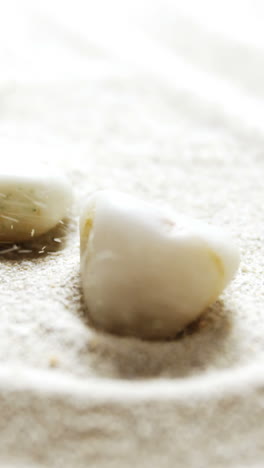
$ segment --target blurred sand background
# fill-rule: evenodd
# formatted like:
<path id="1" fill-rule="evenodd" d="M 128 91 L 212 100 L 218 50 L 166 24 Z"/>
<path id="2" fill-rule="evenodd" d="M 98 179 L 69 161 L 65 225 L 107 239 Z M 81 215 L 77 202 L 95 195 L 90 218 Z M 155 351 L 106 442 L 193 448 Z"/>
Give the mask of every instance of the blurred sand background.
<path id="1" fill-rule="evenodd" d="M 0 163 L 8 157 L 28 164 L 35 159 L 44 160 L 59 167 L 70 176 L 76 195 L 76 213 L 69 222 L 26 247 L 31 253 L 0 254 L 0 461 L 3 467 L 80 468 L 88 467 L 109 468 L 184 468 L 256 468 L 264 465 L 264 378 L 263 374 L 264 334 L 264 148 L 264 7 L 261 1 L 158 0 L 110 1 L 0 1 Z M 83 302 L 79 276 L 78 209 L 85 194 L 99 188 L 117 188 L 160 203 L 169 203 L 177 210 L 226 228 L 232 233 L 241 249 L 242 261 L 237 277 L 215 305 L 206 312 L 198 323 L 173 341 L 151 343 L 103 334 L 92 329 Z"/>

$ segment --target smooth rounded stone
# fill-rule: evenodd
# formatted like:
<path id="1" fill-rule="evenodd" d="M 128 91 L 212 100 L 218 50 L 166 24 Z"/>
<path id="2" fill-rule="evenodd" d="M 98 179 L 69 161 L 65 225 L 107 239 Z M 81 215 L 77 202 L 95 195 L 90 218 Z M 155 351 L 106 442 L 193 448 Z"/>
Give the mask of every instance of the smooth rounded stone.
<path id="1" fill-rule="evenodd" d="M 72 206 L 73 196 L 72 188 L 68 179 L 62 174 L 49 166 L 42 164 L 4 164 L 1 163 L 0 174 L 0 243 L 18 242 L 27 240 L 40 235 L 48 231 L 57 225 L 59 221 L 66 217 L 69 213 Z"/>
<path id="2" fill-rule="evenodd" d="M 208 225 L 182 216 L 169 209 L 161 208 L 121 193 L 110 191 L 100 191 L 91 196 L 83 210 L 80 221 L 81 259 L 81 273 L 84 295 L 91 319 L 94 325 L 116 334 L 131 335 L 151 339 L 159 339 L 173 337 L 187 325 L 198 317 L 218 296 L 234 276 L 239 264 L 239 252 L 233 242 L 227 235 Z"/>

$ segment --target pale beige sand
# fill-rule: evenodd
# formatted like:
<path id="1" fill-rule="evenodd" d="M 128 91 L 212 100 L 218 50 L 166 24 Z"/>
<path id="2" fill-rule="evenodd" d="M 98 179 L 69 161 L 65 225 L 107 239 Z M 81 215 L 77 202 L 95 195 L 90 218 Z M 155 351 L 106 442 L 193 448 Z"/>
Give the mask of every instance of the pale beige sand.
<path id="1" fill-rule="evenodd" d="M 203 315 L 202 319 L 174 341 L 154 343 L 110 336 L 91 329 L 83 304 L 79 276 L 79 243 L 77 229 L 77 216 L 40 240 L 22 247 L 34 252 L 0 255 L 0 460 L 3 467 L 56 467 L 70 468 L 99 467 L 185 468 L 262 467 L 264 462 L 264 377 L 263 372 L 264 336 L 264 184 L 264 103 L 263 66 L 264 62 L 263 9 L 260 2 L 211 2 L 190 0 L 183 2 L 157 1 L 111 2 L 119 15 L 109 7 L 109 2 L 45 2 L 11 0 L 0 5 L 0 161 L 12 153 L 14 158 L 24 157 L 27 165 L 33 157 L 55 163 L 70 175 L 76 194 L 76 214 L 84 194 L 99 188 L 116 188 L 161 202 L 168 202 L 178 210 L 229 229 L 241 248 L 242 262 L 237 277 L 218 302 Z M 38 253 L 45 244 L 45 253 Z"/>

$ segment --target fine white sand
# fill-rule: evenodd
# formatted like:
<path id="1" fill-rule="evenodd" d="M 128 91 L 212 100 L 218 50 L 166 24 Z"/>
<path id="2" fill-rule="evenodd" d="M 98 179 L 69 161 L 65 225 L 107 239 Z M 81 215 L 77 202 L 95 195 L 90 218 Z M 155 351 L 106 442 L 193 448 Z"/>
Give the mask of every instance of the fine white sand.
<path id="1" fill-rule="evenodd" d="M 36 158 L 60 168 L 69 175 L 75 189 L 76 203 L 73 218 L 45 236 L 27 243 L 8 253 L 0 252 L 0 465 L 6 468 L 84 468 L 88 467 L 109 468 L 208 468 L 256 468 L 262 466 L 264 455 L 263 434 L 264 383 L 263 366 L 264 344 L 264 184 L 264 71 L 263 5 L 257 0 L 240 2 L 233 0 L 218 2 L 187 0 L 180 2 L 166 0 L 144 1 L 60 1 L 11 0 L 0 4 L 0 162 L 8 158 L 29 164 Z M 219 300 L 203 315 L 202 319 L 173 341 L 149 342 L 107 335 L 93 329 L 84 307 L 79 272 L 78 210 L 85 194 L 101 188 L 115 188 L 160 203 L 168 203 L 177 210 L 228 229 L 240 247 L 242 260 L 238 275 Z"/>

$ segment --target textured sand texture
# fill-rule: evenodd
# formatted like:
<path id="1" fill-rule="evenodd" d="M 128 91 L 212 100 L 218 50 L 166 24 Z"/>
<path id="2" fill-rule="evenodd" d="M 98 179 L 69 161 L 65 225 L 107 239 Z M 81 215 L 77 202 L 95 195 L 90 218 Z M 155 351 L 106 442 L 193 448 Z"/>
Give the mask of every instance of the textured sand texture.
<path id="1" fill-rule="evenodd" d="M 20 250 L 5 254 L 0 251 L 0 465 L 6 468 L 84 468 L 88 467 L 197 468 L 258 468 L 264 465 L 264 382 L 263 369 L 264 345 L 264 184 L 264 100 L 264 60 L 263 7 L 260 1 L 152 1 L 80 1 L 17 1 L 0 2 L 0 162 L 8 157 L 30 163 L 34 158 L 54 164 L 69 175 L 75 191 L 76 203 L 72 218 L 42 238 L 19 246 Z M 83 303 L 79 272 L 78 212 L 84 195 L 100 188 L 112 188 L 132 193 L 158 203 L 168 203 L 178 211 L 229 229 L 240 248 L 242 260 L 238 275 L 222 296 L 199 320 L 174 340 L 163 342 L 146 342 L 131 338 L 118 338 L 93 329 Z"/>

